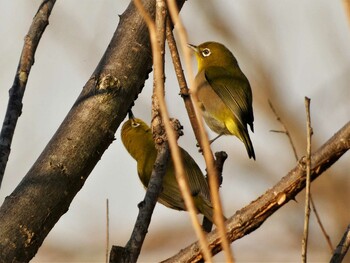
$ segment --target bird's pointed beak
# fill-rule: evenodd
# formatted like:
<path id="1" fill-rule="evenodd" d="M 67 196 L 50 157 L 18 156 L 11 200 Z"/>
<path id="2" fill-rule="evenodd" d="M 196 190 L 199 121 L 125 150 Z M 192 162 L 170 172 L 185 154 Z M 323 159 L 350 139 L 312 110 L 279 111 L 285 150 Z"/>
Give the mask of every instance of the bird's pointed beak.
<path id="1" fill-rule="evenodd" d="M 134 116 L 132 111 L 130 110 L 128 112 L 128 116 L 129 120 L 132 119 L 130 120 L 134 120 L 135 117 Z"/>
<path id="2" fill-rule="evenodd" d="M 129 121 L 131 122 L 131 127 L 138 127 L 139 125 L 135 119 L 135 116 L 134 116 L 132 111 L 130 109 L 128 112 Z"/>
<path id="3" fill-rule="evenodd" d="M 188 47 L 192 49 L 195 53 L 199 53 L 199 50 L 197 46 L 191 44 L 187 44 Z"/>

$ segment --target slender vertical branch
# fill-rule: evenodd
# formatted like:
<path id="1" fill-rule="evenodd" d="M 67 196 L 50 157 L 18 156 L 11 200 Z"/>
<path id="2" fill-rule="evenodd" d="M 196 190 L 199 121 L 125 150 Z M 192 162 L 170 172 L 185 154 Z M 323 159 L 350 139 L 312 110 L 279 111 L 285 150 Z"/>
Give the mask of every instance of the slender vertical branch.
<path id="1" fill-rule="evenodd" d="M 166 164 L 169 158 L 169 149 L 167 144 L 164 144 L 164 147 L 160 147 L 155 161 L 150 180 L 145 196 L 144 200 L 139 204 L 139 211 L 132 234 L 125 248 L 117 246 L 113 246 L 111 250 L 110 257 L 110 263 L 122 263 L 137 262 L 145 237 L 148 231 L 149 226 L 154 208 L 157 202 L 157 199 L 160 193 L 162 184 L 162 179 L 166 172 Z"/>
<path id="2" fill-rule="evenodd" d="M 34 56 L 42 35 L 46 28 L 49 22 L 48 20 L 56 0 L 44 0 L 41 4 L 36 14 L 33 19 L 32 23 L 26 36 L 25 35 L 24 43 L 13 85 L 9 91 L 9 100 L 0 136 L 0 188 L 2 182 L 8 159 L 10 154 L 12 141 L 18 119 L 22 112 L 23 105 L 22 101 L 31 69 L 34 62 Z"/>
<path id="3" fill-rule="evenodd" d="M 270 100 L 268 100 L 269 105 L 271 109 L 276 117 L 277 121 L 281 124 L 283 129 L 282 131 L 278 130 L 270 130 L 273 132 L 282 133 L 286 135 L 293 150 L 296 161 L 299 159 L 294 142 L 293 141 L 290 133 L 287 127 L 282 119 L 278 114 L 276 110 Z M 329 236 L 321 220 L 321 218 L 317 210 L 311 194 L 310 195 L 310 199 L 312 210 L 316 216 L 317 222 L 325 238 L 331 253 L 333 253 L 334 249 L 334 248 L 331 241 Z"/>
<path id="4" fill-rule="evenodd" d="M 310 206 L 310 200 L 311 170 L 311 143 L 312 129 L 311 125 L 310 108 L 310 99 L 306 97 L 305 98 L 305 104 L 307 120 L 306 122 L 307 126 L 307 144 L 306 167 L 306 182 L 305 205 L 305 210 L 304 227 L 302 243 L 302 261 L 305 263 L 307 262 L 307 248 L 309 229 Z"/>
<path id="5" fill-rule="evenodd" d="M 166 36 L 176 75 L 177 77 L 180 89 L 180 94 L 184 101 L 185 106 L 193 130 L 196 138 L 198 142 L 201 141 L 199 125 L 196 114 L 187 84 L 184 74 L 182 66 L 174 36 L 172 31 L 172 27 L 170 19 L 168 18 L 166 28 Z M 218 163 L 218 158 L 216 162 L 215 162 L 218 173 L 218 177 L 222 177 L 222 170 L 223 164 L 227 157 L 226 153 L 222 152 L 218 154 L 219 161 Z M 203 224 L 203 229 L 207 232 L 211 231 L 212 226 L 212 222 L 204 217 Z M 219 180 L 219 185 L 221 185 L 221 180 Z M 222 157 L 226 154 L 226 158 Z"/>
<path id="6" fill-rule="evenodd" d="M 109 255 L 109 201 L 107 197 L 106 202 L 106 247 L 105 258 L 105 262 L 108 263 Z"/>
<path id="7" fill-rule="evenodd" d="M 156 43 L 160 48 L 159 52 L 160 58 L 157 65 L 154 66 L 154 82 L 152 105 L 152 125 L 153 135 L 157 151 L 157 155 L 154 166 L 144 199 L 139 205 L 139 211 L 132 234 L 125 248 L 117 246 L 113 246 L 111 253 L 111 263 L 118 263 L 137 262 L 144 241 L 150 224 L 152 215 L 159 195 L 162 190 L 163 178 L 166 172 L 167 165 L 169 158 L 169 147 L 167 141 L 164 140 L 165 134 L 161 118 L 161 112 L 157 95 L 157 90 L 159 87 L 164 89 L 164 77 L 159 77 L 164 75 L 164 63 L 165 21 L 166 17 L 165 10 L 165 4 L 163 0 L 157 0 L 155 12 L 157 26 L 155 30 L 156 39 Z M 151 17 L 150 17 L 140 1 L 135 0 L 134 3 L 143 18 L 147 15 L 148 20 L 144 19 L 148 25 L 149 20 L 153 22 Z M 152 47 L 155 44 L 151 40 Z"/>
<path id="8" fill-rule="evenodd" d="M 204 156 L 207 168 L 211 196 L 211 200 L 213 204 L 214 210 L 214 221 L 216 224 L 221 237 L 223 249 L 225 253 L 227 263 L 228 262 L 234 262 L 233 257 L 228 240 L 226 234 L 226 230 L 224 220 L 222 207 L 220 197 L 218 190 L 219 186 L 217 179 L 217 171 L 215 167 L 215 163 L 212 151 L 211 151 L 207 133 L 206 133 L 204 128 L 202 116 L 200 111 L 198 107 L 198 101 L 196 92 L 196 88 L 192 89 L 191 97 L 194 104 L 199 131 L 200 136 L 197 138 L 200 146 L 203 151 Z M 182 22 L 178 15 L 179 13 L 178 9 L 174 0 L 168 0 L 169 11 L 172 20 L 179 30 L 179 34 L 181 46 L 185 55 L 185 63 L 186 67 L 190 80 L 190 86 L 195 88 L 194 81 L 193 72 L 191 66 L 191 56 L 189 48 L 187 48 L 188 41 L 187 34 Z"/>
<path id="9" fill-rule="evenodd" d="M 176 177 L 179 185 L 180 190 L 183 196 L 186 207 L 189 213 L 196 233 L 199 239 L 205 260 L 211 263 L 211 255 L 208 248 L 208 244 L 197 217 L 197 213 L 190 191 L 188 184 L 185 177 L 185 173 L 181 157 L 180 149 L 177 144 L 177 138 L 174 131 L 171 126 L 167 109 L 164 98 L 164 82 L 162 82 L 162 76 L 161 71 L 155 71 L 156 90 L 155 94 L 157 97 L 164 127 L 166 132 L 176 173 Z M 153 21 L 143 7 L 140 0 L 134 0 L 135 4 L 143 17 L 149 29 L 150 38 L 152 45 L 153 64 L 155 68 L 161 67 L 162 62 L 160 45 L 157 40 L 156 28 Z"/>
<path id="10" fill-rule="evenodd" d="M 199 143 L 200 137 L 199 124 L 197 119 L 195 110 L 190 94 L 186 80 L 184 74 L 179 54 L 173 33 L 172 28 L 171 21 L 169 17 L 166 26 L 166 37 L 175 71 L 180 89 L 180 94 L 184 101 L 186 110 L 189 117 L 190 122 L 196 138 Z"/>
<path id="11" fill-rule="evenodd" d="M 345 12 L 346 15 L 349 23 L 350 25 L 350 0 L 343 0 L 342 3 L 343 1 L 343 5 Z"/>
<path id="12" fill-rule="evenodd" d="M 165 23 L 167 15 L 166 6 L 165 2 L 162 0 L 156 0 L 156 12 L 155 27 L 156 43 L 152 42 L 154 39 L 151 38 L 151 45 L 158 45 L 159 49 L 159 54 L 157 54 L 157 58 L 159 59 L 158 64 L 154 64 L 153 94 L 152 95 L 152 118 L 151 125 L 156 147 L 158 148 L 160 146 L 165 142 L 166 144 L 165 132 L 161 114 L 159 99 L 159 93 L 158 89 L 161 89 L 164 94 L 164 85 L 165 79 L 164 70 L 165 38 Z"/>
<path id="13" fill-rule="evenodd" d="M 222 175 L 224 162 L 225 162 L 228 156 L 226 152 L 222 151 L 215 153 L 215 165 L 218 172 L 218 183 L 220 187 L 222 185 L 223 179 Z M 213 223 L 207 218 L 205 217 L 204 216 L 202 225 L 204 230 L 204 231 L 209 232 L 212 230 Z"/>

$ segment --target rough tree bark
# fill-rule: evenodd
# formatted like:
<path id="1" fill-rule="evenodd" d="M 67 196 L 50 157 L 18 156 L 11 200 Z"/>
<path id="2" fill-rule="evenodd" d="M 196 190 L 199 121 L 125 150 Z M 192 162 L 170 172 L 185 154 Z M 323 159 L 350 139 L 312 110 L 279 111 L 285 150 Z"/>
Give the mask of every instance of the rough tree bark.
<path id="1" fill-rule="evenodd" d="M 63 214 L 67 212 L 71 202 L 104 152 L 114 139 L 114 135 L 121 122 L 125 117 L 128 110 L 142 88 L 151 70 L 152 62 L 148 30 L 142 18 L 132 2 L 121 16 L 119 24 L 105 53 L 96 69 L 84 87 L 79 97 L 55 134 L 37 160 L 18 186 L 5 200 L 0 209 L 0 262 L 27 262 L 32 259 L 50 231 Z M 155 7 L 155 0 L 144 0 L 143 3 L 148 12 L 154 17 Z M 178 0 L 179 8 L 183 5 L 184 0 Z"/>
<path id="2" fill-rule="evenodd" d="M 306 157 L 300 159 L 295 167 L 275 185 L 269 189 L 262 195 L 245 207 L 239 210 L 226 221 L 226 229 L 228 238 L 231 243 L 236 240 L 250 233 L 260 227 L 265 221 L 269 217 L 289 201 L 294 200 L 296 195 L 305 188 L 306 182 Z M 333 136 L 324 144 L 311 155 L 311 180 L 313 181 L 337 161 L 343 155 L 350 149 L 350 122 L 348 122 Z M 163 261 L 163 263 L 186 262 L 201 262 L 202 258 L 201 251 L 197 241 L 183 249 L 177 254 Z M 218 233 L 216 229 L 207 235 L 211 251 L 214 255 L 222 250 Z"/>

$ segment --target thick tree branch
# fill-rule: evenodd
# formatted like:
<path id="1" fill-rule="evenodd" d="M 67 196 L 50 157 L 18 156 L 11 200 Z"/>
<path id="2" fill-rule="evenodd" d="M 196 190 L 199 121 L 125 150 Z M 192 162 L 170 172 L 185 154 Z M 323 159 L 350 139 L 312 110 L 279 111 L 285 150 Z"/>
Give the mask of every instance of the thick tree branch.
<path id="1" fill-rule="evenodd" d="M 2 182 L 8 159 L 10 154 L 12 141 L 18 119 L 22 112 L 22 108 L 23 106 L 22 101 L 26 87 L 31 68 L 34 63 L 34 56 L 41 37 L 49 22 L 49 17 L 56 1 L 57 0 L 44 0 L 40 6 L 34 18 L 27 34 L 24 40 L 24 45 L 15 77 L 14 82 L 9 92 L 9 100 L 6 113 L 0 135 L 0 188 Z"/>
<path id="2" fill-rule="evenodd" d="M 304 156 L 293 169 L 274 186 L 264 194 L 247 206 L 238 211 L 230 218 L 226 222 L 226 228 L 228 239 L 232 242 L 250 233 L 259 227 L 267 218 L 289 201 L 294 199 L 297 194 L 305 188 L 306 172 L 306 160 Z M 314 180 L 331 166 L 345 153 L 350 149 L 350 122 L 343 127 L 323 145 L 315 152 L 311 156 L 311 180 Z M 196 262 L 201 259 L 201 252 L 197 242 L 182 250 L 177 254 L 162 262 Z M 212 253 L 215 254 L 221 251 L 219 234 L 215 230 L 207 235 Z"/>
<path id="3" fill-rule="evenodd" d="M 28 262 L 35 254 L 49 232 L 60 218 L 68 209 L 71 202 L 104 152 L 114 139 L 115 132 L 140 91 L 151 69 L 152 61 L 148 29 L 132 2 L 127 9 L 120 17 L 120 23 L 105 53 L 96 69 L 86 84 L 76 102 L 51 140 L 30 170 L 10 196 L 6 198 L 0 209 L 0 262 Z M 154 17 L 155 7 L 155 0 L 144 0 L 143 4 L 149 13 Z M 184 1 L 179 1 L 180 8 Z"/>

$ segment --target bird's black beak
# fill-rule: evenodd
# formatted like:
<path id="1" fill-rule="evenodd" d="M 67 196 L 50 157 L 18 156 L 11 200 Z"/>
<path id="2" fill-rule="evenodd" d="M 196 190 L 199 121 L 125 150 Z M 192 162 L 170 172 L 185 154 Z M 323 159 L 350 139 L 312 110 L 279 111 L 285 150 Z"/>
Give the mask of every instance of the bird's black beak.
<path id="1" fill-rule="evenodd" d="M 130 109 L 128 112 L 128 118 L 133 120 L 135 118 L 132 111 Z"/>
<path id="2" fill-rule="evenodd" d="M 198 53 L 199 51 L 198 47 L 194 45 L 190 44 L 188 44 L 186 45 L 194 51 L 194 52 Z"/>
<path id="3" fill-rule="evenodd" d="M 132 127 L 134 128 L 139 126 L 140 125 L 137 121 L 136 119 L 135 121 L 135 116 L 133 114 L 131 110 L 129 110 L 128 113 L 129 120 L 131 123 L 131 127 Z"/>

